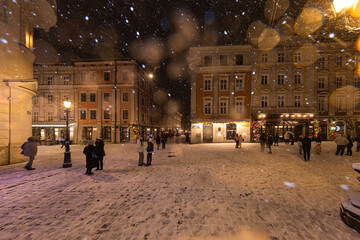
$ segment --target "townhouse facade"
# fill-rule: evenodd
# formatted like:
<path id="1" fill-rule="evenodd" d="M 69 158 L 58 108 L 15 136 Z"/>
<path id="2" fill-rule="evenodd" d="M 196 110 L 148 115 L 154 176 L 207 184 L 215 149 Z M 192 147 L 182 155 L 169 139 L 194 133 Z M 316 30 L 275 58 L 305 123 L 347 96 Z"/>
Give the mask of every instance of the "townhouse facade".
<path id="1" fill-rule="evenodd" d="M 355 48 L 354 42 L 332 42 L 320 43 L 296 36 L 282 39 L 276 47 L 268 51 L 263 51 L 254 46 L 243 45 L 239 46 L 231 46 L 199 47 L 191 48 L 188 59 L 191 82 L 191 124 L 192 142 L 226 142 L 233 139 L 233 134 L 230 134 L 232 126 L 236 133 L 245 133 L 249 136 L 248 141 L 257 141 L 262 133 L 277 133 L 282 139 L 287 131 L 293 133 L 296 138 L 301 135 L 313 135 L 323 140 L 333 140 L 337 134 L 342 132 L 352 135 L 360 135 L 360 81 L 358 75 L 359 55 Z M 243 99 L 246 113 L 234 116 L 242 99 Z M 245 87 L 243 91 L 238 91 L 238 77 L 243 75 Z M 237 57 L 240 53 L 243 57 L 243 65 L 238 66 Z M 245 124 L 249 123 L 249 127 L 245 130 L 238 127 L 238 123 Z M 224 91 L 226 82 L 229 81 L 229 89 Z M 230 106 L 230 111 L 224 110 L 224 106 Z M 223 59 L 231 59 L 230 62 Z"/>
<path id="2" fill-rule="evenodd" d="M 242 135 L 246 142 L 250 142 L 250 129 L 251 113 L 250 109 L 251 97 L 251 86 L 252 64 L 253 48 L 249 45 L 231 46 L 199 47 L 191 48 L 188 58 L 190 67 L 191 93 L 191 142 L 195 143 L 204 142 L 231 142 L 236 134 Z"/>
<path id="3" fill-rule="evenodd" d="M 2 165 L 24 161 L 27 158 L 22 155 L 20 146 L 31 136 L 31 113 L 32 109 L 31 100 L 36 93 L 37 87 L 37 83 L 33 76 L 33 63 L 35 59 L 33 48 L 33 42 L 34 28 L 39 28 L 47 30 L 56 24 L 57 18 L 57 4 L 55 0 L 41 1 L 43 0 L 33 0 L 29 1 L 21 0 L 16 1 L 0 1 L 0 96 L 0 165 Z"/>
<path id="4" fill-rule="evenodd" d="M 69 114 L 70 140 L 76 143 L 85 143 L 91 139 L 101 138 L 106 141 L 115 143 L 132 141 L 139 135 L 144 137 L 148 134 L 161 131 L 164 125 L 165 110 L 162 103 L 153 98 L 154 94 L 158 89 L 156 84 L 148 77 L 146 73 L 135 61 L 108 61 L 76 62 L 67 66 L 39 66 L 36 71 L 40 81 L 38 97 L 34 99 L 33 121 L 33 131 L 44 140 L 56 141 L 65 136 L 65 120 L 64 116 L 65 110 L 61 104 L 66 97 L 73 103 Z M 49 82 L 49 78 L 54 80 Z"/>

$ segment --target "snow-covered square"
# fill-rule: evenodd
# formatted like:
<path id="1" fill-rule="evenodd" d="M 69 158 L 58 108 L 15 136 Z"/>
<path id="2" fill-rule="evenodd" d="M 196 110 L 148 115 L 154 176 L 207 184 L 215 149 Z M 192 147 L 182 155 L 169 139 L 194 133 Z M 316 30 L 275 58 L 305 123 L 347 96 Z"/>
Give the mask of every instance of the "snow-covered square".
<path id="1" fill-rule="evenodd" d="M 97 171 L 91 176 L 85 175 L 85 158 L 82 152 L 84 146 L 79 145 L 71 146 L 73 168 L 62 169 L 63 150 L 58 146 L 41 146 L 33 165 L 37 169 L 29 172 L 23 168 L 25 163 L 0 167 L 0 225 L 1 239 L 173 239 L 350 239 L 359 239 L 360 235 L 343 223 L 339 215 L 340 200 L 360 191 L 360 185 L 356 179 L 358 174 L 351 168 L 351 164 L 360 160 L 360 153 L 354 151 L 353 156 L 335 156 L 336 145 L 332 142 L 324 142 L 321 155 L 317 155 L 312 152 L 310 162 L 304 162 L 299 154 L 297 145 L 292 146 L 281 143 L 279 147 L 273 147 L 273 154 L 261 152 L 259 144 L 251 143 L 243 144 L 241 149 L 236 149 L 234 144 L 201 144 L 195 145 L 171 144 L 164 150 L 155 150 L 151 167 L 137 166 L 138 157 L 135 143 L 105 145 L 104 171 Z"/>

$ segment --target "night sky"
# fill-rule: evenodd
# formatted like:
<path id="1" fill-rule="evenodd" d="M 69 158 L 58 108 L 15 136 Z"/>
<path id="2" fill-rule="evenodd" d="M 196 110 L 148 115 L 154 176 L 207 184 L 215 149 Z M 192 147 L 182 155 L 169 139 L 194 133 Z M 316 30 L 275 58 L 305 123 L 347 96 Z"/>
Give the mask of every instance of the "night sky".
<path id="1" fill-rule="evenodd" d="M 246 43 L 246 32 L 249 25 L 255 21 L 260 21 L 269 27 L 277 23 L 266 18 L 266 0 L 240 0 L 206 1 L 185 0 L 179 1 L 151 0 L 125 1 L 105 0 L 87 1 L 59 0 L 58 5 L 58 23 L 48 31 L 36 30 L 35 39 L 42 39 L 51 44 L 57 51 L 60 62 L 67 62 L 84 60 L 134 59 L 141 63 L 147 72 L 152 72 L 156 69 L 156 80 L 161 87 L 171 93 L 172 97 L 180 103 L 182 110 L 187 116 L 190 110 L 190 89 L 187 74 L 186 54 L 189 47 L 195 46 L 241 44 Z M 289 1 L 290 5 L 283 17 L 295 18 L 302 8 L 305 0 Z M 281 3 L 288 2 L 287 0 L 277 0 Z"/>

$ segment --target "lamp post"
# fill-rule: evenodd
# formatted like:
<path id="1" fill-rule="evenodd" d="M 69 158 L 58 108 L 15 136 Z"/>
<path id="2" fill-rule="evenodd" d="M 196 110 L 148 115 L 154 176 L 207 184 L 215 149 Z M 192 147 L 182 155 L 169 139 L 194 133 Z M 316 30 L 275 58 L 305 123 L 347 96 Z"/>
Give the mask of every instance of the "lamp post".
<path id="1" fill-rule="evenodd" d="M 71 106 L 71 101 L 67 100 L 65 100 L 64 103 L 66 114 L 66 133 L 65 148 L 64 159 L 63 168 L 73 167 L 72 166 L 71 157 L 70 146 L 69 129 L 69 110 Z"/>

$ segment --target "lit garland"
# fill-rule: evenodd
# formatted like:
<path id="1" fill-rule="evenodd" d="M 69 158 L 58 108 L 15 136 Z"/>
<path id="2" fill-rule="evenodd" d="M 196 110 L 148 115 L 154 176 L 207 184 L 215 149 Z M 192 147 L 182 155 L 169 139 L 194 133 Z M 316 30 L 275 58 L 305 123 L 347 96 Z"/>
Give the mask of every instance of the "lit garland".
<path id="1" fill-rule="evenodd" d="M 136 137 L 139 137 L 140 135 L 140 128 L 139 127 L 134 125 L 130 125 L 129 127 L 134 133 Z"/>

